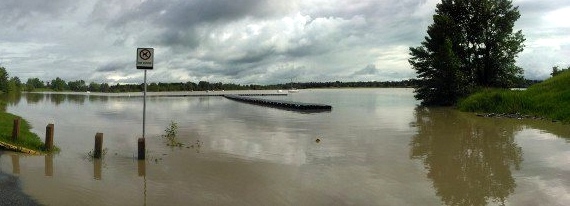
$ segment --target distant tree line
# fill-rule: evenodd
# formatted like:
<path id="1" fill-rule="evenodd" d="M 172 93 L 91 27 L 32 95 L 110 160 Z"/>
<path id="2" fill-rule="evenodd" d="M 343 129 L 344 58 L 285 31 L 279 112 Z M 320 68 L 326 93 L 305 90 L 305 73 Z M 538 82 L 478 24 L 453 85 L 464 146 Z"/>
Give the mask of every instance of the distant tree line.
<path id="1" fill-rule="evenodd" d="M 246 85 L 219 82 L 213 83 L 206 81 L 201 81 L 197 83 L 191 82 L 167 83 L 158 83 L 154 82 L 147 85 L 147 91 L 154 92 L 179 91 L 209 91 L 232 90 L 255 90 L 288 89 L 295 88 L 299 89 L 316 88 L 337 88 L 360 87 L 367 88 L 390 87 L 412 87 L 414 80 L 405 80 L 401 81 L 388 81 L 380 82 L 376 81 L 368 82 L 342 82 L 338 81 L 332 82 L 305 82 L 265 85 L 252 84 Z M 144 84 L 120 84 L 110 85 L 107 83 L 96 83 L 92 82 L 88 84 L 83 80 L 71 81 L 67 82 L 58 77 L 57 78 L 46 82 L 42 81 L 38 78 L 31 78 L 23 85 L 26 91 L 40 91 L 51 90 L 55 91 L 94 92 L 108 92 L 112 93 L 119 92 L 139 92 L 144 90 Z"/>
<path id="2" fill-rule="evenodd" d="M 372 81 L 364 82 L 360 81 L 346 82 L 335 81 L 327 82 L 298 82 L 278 84 L 264 85 L 253 84 L 245 85 L 230 83 L 199 81 L 198 83 L 190 82 L 168 83 L 151 83 L 147 85 L 147 91 L 154 92 L 181 91 L 210 91 L 233 90 L 285 90 L 293 88 L 301 89 L 318 88 L 405 88 L 414 87 L 418 84 L 418 80 L 410 79 L 411 80 L 393 81 Z M 144 84 L 118 84 L 111 85 L 107 83 L 97 83 L 93 82 L 89 83 L 83 80 L 76 80 L 67 82 L 59 77 L 48 81 L 43 81 L 38 78 L 30 78 L 23 84 L 17 76 L 10 77 L 5 68 L 0 66 L 0 91 L 6 93 L 24 91 L 55 91 L 94 92 L 112 93 L 125 92 L 140 92 L 144 90 Z M 533 84 L 541 82 L 540 80 L 524 80 L 517 83 L 514 87 L 525 88 Z M 558 67 L 553 67 L 553 76 L 563 71 L 570 69 L 558 69 Z"/>
<path id="3" fill-rule="evenodd" d="M 392 81 L 346 82 L 335 81 L 333 82 L 298 82 L 278 84 L 264 85 L 253 84 L 245 85 L 230 83 L 223 83 L 221 82 L 213 83 L 206 81 L 201 81 L 197 83 L 191 82 L 167 83 L 158 83 L 154 82 L 147 85 L 147 91 L 152 92 L 185 91 L 210 91 L 233 90 L 285 90 L 293 88 L 301 89 L 318 88 L 407 88 L 416 86 L 417 80 L 411 79 L 412 80 Z M 27 91 L 45 90 L 62 91 L 87 92 L 87 91 L 94 92 L 116 93 L 119 92 L 140 92 L 144 90 L 144 84 L 118 84 L 110 85 L 107 83 L 96 83 L 92 82 L 88 84 L 83 80 L 71 81 L 67 82 L 58 77 L 50 81 L 43 82 L 37 78 L 29 78 L 25 85 Z M 541 81 L 535 80 L 523 80 L 515 86 L 525 88 Z"/>

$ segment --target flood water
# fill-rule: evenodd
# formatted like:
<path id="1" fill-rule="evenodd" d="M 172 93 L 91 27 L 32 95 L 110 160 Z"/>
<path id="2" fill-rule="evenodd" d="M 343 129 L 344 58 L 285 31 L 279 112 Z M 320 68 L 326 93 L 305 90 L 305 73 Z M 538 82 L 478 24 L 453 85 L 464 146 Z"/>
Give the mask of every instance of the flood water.
<path id="1" fill-rule="evenodd" d="M 23 117 L 34 127 L 33 131 L 43 139 L 47 123 L 55 123 L 55 144 L 61 149 L 61 153 L 45 156 L 27 156 L 4 152 L 0 157 L 1 172 L 17 177 L 23 192 L 41 204 L 50 205 L 487 205 L 570 205 L 570 126 L 546 121 L 484 118 L 447 108 L 419 108 L 411 89 L 329 89 L 325 90 L 306 90 L 284 97 L 267 97 L 333 105 L 332 112 L 302 113 L 242 103 L 219 97 L 152 97 L 148 99 L 146 136 L 147 160 L 136 161 L 137 138 L 142 136 L 142 97 L 114 97 L 86 95 L 24 94 L 11 100 L 5 110 Z M 93 161 L 87 154 L 94 148 L 94 137 L 97 132 L 104 133 L 105 158 Z M 178 125 L 177 139 L 185 146 L 169 147 L 161 136 L 172 121 Z"/>

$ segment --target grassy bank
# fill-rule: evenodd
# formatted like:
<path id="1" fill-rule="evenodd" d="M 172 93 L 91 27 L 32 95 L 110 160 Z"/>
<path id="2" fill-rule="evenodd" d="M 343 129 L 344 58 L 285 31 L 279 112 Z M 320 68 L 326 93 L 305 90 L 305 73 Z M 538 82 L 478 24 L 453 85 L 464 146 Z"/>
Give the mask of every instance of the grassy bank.
<path id="1" fill-rule="evenodd" d="M 0 111 L 0 141 L 17 146 L 37 151 L 44 151 L 44 144 L 40 138 L 34 133 L 30 131 L 31 127 L 28 122 L 18 116 L 8 113 L 4 111 Z M 13 122 L 15 118 L 20 118 L 20 136 L 18 140 L 12 141 Z M 0 103 L 1 105 L 6 103 Z"/>
<path id="2" fill-rule="evenodd" d="M 538 116 L 570 123 L 570 71 L 566 71 L 541 83 L 534 85 L 523 91 L 519 91 L 492 89 L 486 89 L 476 93 L 461 101 L 458 105 L 460 111 L 494 113 L 518 113 L 526 115 Z"/>

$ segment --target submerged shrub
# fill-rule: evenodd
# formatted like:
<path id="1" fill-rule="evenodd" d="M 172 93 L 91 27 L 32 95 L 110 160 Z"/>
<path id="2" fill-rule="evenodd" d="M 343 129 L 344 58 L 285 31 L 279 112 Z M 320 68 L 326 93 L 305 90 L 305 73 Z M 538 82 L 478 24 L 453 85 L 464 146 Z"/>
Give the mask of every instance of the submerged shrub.
<path id="1" fill-rule="evenodd" d="M 176 122 L 172 121 L 171 122 L 167 128 L 165 130 L 165 134 L 161 136 L 164 138 L 165 138 L 167 146 L 177 147 L 181 147 L 184 145 L 178 141 L 176 137 L 178 132 L 178 127 Z"/>

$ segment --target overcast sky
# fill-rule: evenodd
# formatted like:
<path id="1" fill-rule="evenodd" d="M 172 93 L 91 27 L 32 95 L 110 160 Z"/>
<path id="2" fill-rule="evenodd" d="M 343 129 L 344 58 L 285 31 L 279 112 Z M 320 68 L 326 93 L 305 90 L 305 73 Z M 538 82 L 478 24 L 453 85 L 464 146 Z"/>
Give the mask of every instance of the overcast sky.
<path id="1" fill-rule="evenodd" d="M 144 71 L 135 69 L 136 47 L 153 47 L 155 51 L 155 69 L 148 72 L 150 82 L 171 82 L 202 81 L 248 84 L 262 84 L 283 83 L 291 81 L 380 81 L 410 79 L 416 76 L 408 62 L 408 47 L 418 46 L 425 36 L 438 0 L 153 0 L 0 0 L 0 65 L 6 67 L 11 76 L 17 76 L 25 82 L 30 76 L 48 80 L 60 77 L 67 81 L 83 79 L 88 82 L 141 83 Z M 516 63 L 524 69 L 526 78 L 543 79 L 548 77 L 553 65 L 570 66 L 570 0 L 513 0 L 513 5 L 518 6 L 522 16 L 516 24 L 516 29 L 522 29 L 526 39 L 524 51 Z"/>

